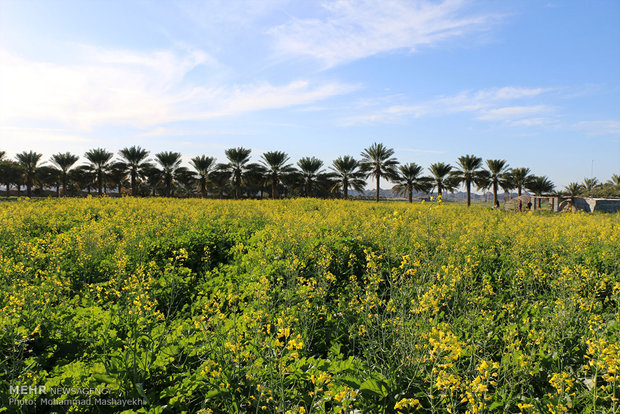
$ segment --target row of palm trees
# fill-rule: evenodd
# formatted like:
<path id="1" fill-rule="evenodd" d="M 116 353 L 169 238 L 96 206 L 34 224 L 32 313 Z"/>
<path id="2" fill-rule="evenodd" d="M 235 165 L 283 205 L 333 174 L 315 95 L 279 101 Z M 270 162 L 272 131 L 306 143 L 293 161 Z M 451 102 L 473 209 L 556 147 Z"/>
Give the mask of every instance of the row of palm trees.
<path id="1" fill-rule="evenodd" d="M 580 183 L 576 182 L 572 182 L 567 185 L 563 192 L 572 197 L 578 196 L 601 197 L 615 197 L 620 196 L 620 174 L 614 174 L 607 182 L 600 182 L 596 177 L 586 178 Z"/>
<path id="2" fill-rule="evenodd" d="M 226 162 L 217 164 L 215 158 L 203 155 L 194 157 L 189 162 L 191 169 L 182 165 L 181 153 L 168 151 L 158 152 L 151 160 L 149 151 L 138 146 L 121 148 L 115 161 L 113 153 L 101 148 L 91 149 L 84 154 L 86 164 L 75 166 L 80 157 L 69 152 L 54 154 L 49 161 L 50 165 L 41 162 L 42 154 L 31 151 L 19 153 L 14 161 L 5 159 L 5 153 L 0 151 L 0 184 L 6 185 L 8 196 L 10 185 L 16 185 L 19 191 L 25 184 L 27 196 L 31 196 L 32 187 L 36 184 L 40 187 L 56 188 L 57 195 L 79 194 L 86 190 L 89 194 L 93 188 L 100 194 L 113 187 L 120 193 L 125 189 L 132 195 L 190 195 L 239 198 L 261 196 L 268 191 L 275 200 L 284 196 L 331 197 L 338 195 L 348 199 L 350 189 L 363 192 L 368 178 L 376 182 L 376 201 L 380 196 L 380 182 L 382 178 L 394 183 L 393 192 L 407 196 L 411 203 L 415 192 L 428 194 L 435 190 L 439 196 L 447 191 L 454 192 L 461 184 L 465 187 L 468 207 L 471 202 L 472 187 L 482 190 L 491 189 L 494 203 L 498 202 L 498 192 L 500 188 L 507 192 L 517 189 L 519 197 L 524 189 L 539 195 L 552 192 L 555 185 L 546 177 L 533 176 L 529 168 L 510 168 L 506 160 L 484 160 L 473 155 L 465 155 L 458 158 L 455 166 L 439 161 L 428 168 L 429 175 L 424 175 L 424 169 L 416 163 L 400 164 L 394 156 L 394 150 L 380 143 L 374 143 L 362 151 L 358 160 L 351 156 L 340 156 L 325 170 L 323 161 L 313 157 L 303 157 L 293 166 L 287 153 L 280 151 L 263 152 L 258 162 L 251 162 L 251 150 L 246 148 L 230 148 L 225 151 Z"/>

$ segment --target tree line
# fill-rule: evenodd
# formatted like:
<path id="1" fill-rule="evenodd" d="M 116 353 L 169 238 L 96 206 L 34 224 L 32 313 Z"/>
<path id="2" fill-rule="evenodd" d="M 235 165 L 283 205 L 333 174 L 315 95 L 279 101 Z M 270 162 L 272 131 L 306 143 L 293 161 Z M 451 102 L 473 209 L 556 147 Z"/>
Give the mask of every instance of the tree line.
<path id="1" fill-rule="evenodd" d="M 460 185 L 464 185 L 468 207 L 471 202 L 472 186 L 479 190 L 492 190 L 494 204 L 498 204 L 498 192 L 500 188 L 507 192 L 515 190 L 520 197 L 524 190 L 537 195 L 553 193 L 555 186 L 546 176 L 534 176 L 528 167 L 510 168 L 505 159 L 490 159 L 483 162 L 482 158 L 472 155 L 464 155 L 458 158 L 455 165 L 439 162 L 430 165 L 426 176 L 422 166 L 415 163 L 400 164 L 394 156 L 394 150 L 380 143 L 374 143 L 362 151 L 358 160 L 349 155 L 337 157 L 328 167 L 317 157 L 302 157 L 294 165 L 287 154 L 281 151 L 269 151 L 261 154 L 258 162 L 251 162 L 251 150 L 243 147 L 232 148 L 225 150 L 226 162 L 218 163 L 214 157 L 203 155 L 193 157 L 189 163 L 191 168 L 182 165 L 182 156 L 179 152 L 165 151 L 157 153 L 151 159 L 149 151 L 139 146 L 126 147 L 119 151 L 115 160 L 113 153 L 101 148 L 92 149 L 83 154 L 87 162 L 78 166 L 79 156 L 68 152 L 53 154 L 48 164 L 42 161 L 42 154 L 32 151 L 19 153 L 14 160 L 7 159 L 5 151 L 0 151 L 0 184 L 6 186 L 6 196 L 10 194 L 10 186 L 15 186 L 19 197 L 23 186 L 29 198 L 33 189 L 55 188 L 57 196 L 75 196 L 92 193 L 103 194 L 111 190 L 121 194 L 140 196 L 239 198 L 262 198 L 268 194 L 271 198 L 294 197 L 349 198 L 349 190 L 364 191 L 369 178 L 376 181 L 376 200 L 379 201 L 381 178 L 393 183 L 392 191 L 396 194 L 407 196 L 412 203 L 414 193 L 430 194 L 435 191 L 437 195 L 455 191 Z M 586 179 L 583 184 L 572 183 L 564 189 L 569 195 L 594 194 L 595 190 L 610 195 L 620 195 L 620 176 L 614 175 L 610 181 L 604 184 L 595 179 Z"/>

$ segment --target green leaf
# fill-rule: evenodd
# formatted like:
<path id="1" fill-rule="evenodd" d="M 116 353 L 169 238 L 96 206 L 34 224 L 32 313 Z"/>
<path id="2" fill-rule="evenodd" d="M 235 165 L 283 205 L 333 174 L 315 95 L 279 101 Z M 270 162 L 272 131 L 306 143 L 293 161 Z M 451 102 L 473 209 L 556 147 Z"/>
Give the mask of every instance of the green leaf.
<path id="1" fill-rule="evenodd" d="M 218 388 L 210 391 L 205 395 L 205 399 L 213 398 L 218 396 L 219 395 L 224 394 L 228 392 L 228 390 L 224 388 Z"/>
<path id="2" fill-rule="evenodd" d="M 341 379 L 343 383 L 354 389 L 360 389 L 360 382 L 358 379 L 351 376 L 346 376 Z"/>
<path id="3" fill-rule="evenodd" d="M 107 374 L 102 373 L 100 374 L 93 374 L 93 377 L 98 381 L 104 382 L 110 384 L 112 384 L 116 382 L 116 379 L 113 377 Z"/>
<path id="4" fill-rule="evenodd" d="M 341 344 L 339 343 L 334 343 L 330 348 L 330 352 L 335 356 L 341 355 Z"/>
<path id="5" fill-rule="evenodd" d="M 135 386 L 140 395 L 144 398 L 148 405 L 150 402 L 144 390 L 143 385 L 142 383 L 136 383 Z"/>
<path id="6" fill-rule="evenodd" d="M 387 396 L 387 390 L 383 383 L 375 380 L 370 379 L 363 382 L 360 387 L 360 392 L 368 394 L 372 394 L 377 395 L 383 398 Z"/>

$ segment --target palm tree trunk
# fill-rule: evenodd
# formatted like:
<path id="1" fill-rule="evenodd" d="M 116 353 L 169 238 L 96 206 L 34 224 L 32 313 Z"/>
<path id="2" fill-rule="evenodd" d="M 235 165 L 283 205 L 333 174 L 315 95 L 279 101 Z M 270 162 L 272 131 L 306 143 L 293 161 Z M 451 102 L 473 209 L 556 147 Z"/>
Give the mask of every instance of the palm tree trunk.
<path id="1" fill-rule="evenodd" d="M 239 199 L 240 187 L 241 186 L 240 183 L 241 179 L 240 172 L 239 174 L 235 174 L 234 180 L 235 192 L 235 199 Z"/>
<path id="2" fill-rule="evenodd" d="M 275 199 L 277 198 L 277 177 L 274 175 L 272 178 L 272 198 Z"/>
<path id="3" fill-rule="evenodd" d="M 441 196 L 442 196 L 442 190 L 441 185 L 438 185 L 437 187 L 438 197 Z"/>
<path id="4" fill-rule="evenodd" d="M 60 183 L 58 180 L 56 183 L 56 190 L 57 198 L 60 198 Z"/>
<path id="5" fill-rule="evenodd" d="M 349 181 L 345 180 L 343 182 L 343 193 L 345 201 L 347 198 L 348 200 L 348 182 Z"/>
<path id="6" fill-rule="evenodd" d="M 98 173 L 97 182 L 98 180 L 98 193 L 100 196 L 103 192 L 103 190 L 102 175 L 100 170 Z"/>
<path id="7" fill-rule="evenodd" d="M 136 182 L 136 175 L 135 171 L 132 170 L 131 173 L 131 195 L 135 197 L 137 193 Z"/>
<path id="8" fill-rule="evenodd" d="M 469 180 L 467 181 L 466 182 L 466 189 L 467 203 L 467 207 L 470 207 L 471 201 L 471 184 Z"/>
<path id="9" fill-rule="evenodd" d="M 10 183 L 7 182 L 6 185 L 6 197 L 8 198 L 10 195 Z"/>
<path id="10" fill-rule="evenodd" d="M 31 197 L 31 190 L 32 184 L 29 178 L 28 177 L 26 185 L 27 191 L 27 197 Z"/>
<path id="11" fill-rule="evenodd" d="M 65 197 L 67 192 L 67 181 L 66 172 L 63 176 L 63 183 L 62 192 L 62 196 Z"/>
<path id="12" fill-rule="evenodd" d="M 498 184 L 497 182 L 493 182 L 493 206 L 496 206 L 497 204 L 497 196 Z"/>
<path id="13" fill-rule="evenodd" d="M 412 203 L 412 195 L 413 187 L 411 184 L 408 188 L 409 198 L 409 203 Z"/>
<path id="14" fill-rule="evenodd" d="M 520 198 L 522 191 L 522 189 L 520 185 L 518 188 L 518 195 Z"/>
<path id="15" fill-rule="evenodd" d="M 381 175 L 377 174 L 376 179 L 376 202 L 379 202 L 379 198 L 380 184 L 380 176 Z"/>

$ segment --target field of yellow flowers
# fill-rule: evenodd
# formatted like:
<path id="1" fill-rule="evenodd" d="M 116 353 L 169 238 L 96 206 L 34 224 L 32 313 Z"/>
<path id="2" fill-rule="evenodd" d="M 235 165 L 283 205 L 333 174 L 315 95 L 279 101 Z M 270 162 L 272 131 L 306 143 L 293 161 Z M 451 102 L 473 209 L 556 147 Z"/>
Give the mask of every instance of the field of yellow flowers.
<path id="1" fill-rule="evenodd" d="M 88 198 L 0 203 L 0 405 L 10 412 L 46 412 L 44 394 L 15 392 L 18 386 L 66 387 L 66 392 L 53 396 L 59 401 L 74 399 L 71 388 L 106 389 L 112 406 L 66 404 L 52 409 L 58 412 L 132 412 L 271 413 L 546 412 L 620 412 L 620 215 L 586 214 L 515 213 L 437 203 L 418 204 L 312 200 L 238 201 Z M 138 398 L 144 405 L 130 407 L 114 406 L 121 398 Z"/>

